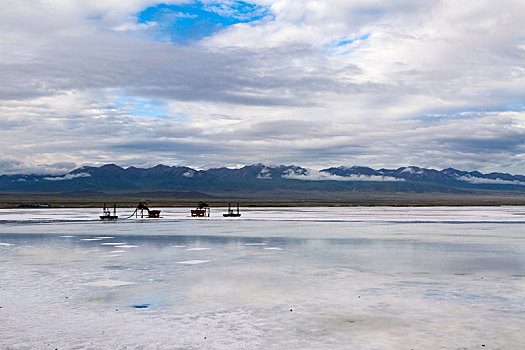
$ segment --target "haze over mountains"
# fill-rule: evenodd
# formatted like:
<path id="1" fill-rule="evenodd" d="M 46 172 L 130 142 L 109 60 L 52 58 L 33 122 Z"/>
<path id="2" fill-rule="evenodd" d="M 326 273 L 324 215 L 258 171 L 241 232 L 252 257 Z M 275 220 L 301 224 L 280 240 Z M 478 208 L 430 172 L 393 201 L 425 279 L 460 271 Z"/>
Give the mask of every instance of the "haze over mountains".
<path id="1" fill-rule="evenodd" d="M 475 193 L 482 191 L 525 192 L 525 176 L 502 173 L 483 174 L 477 171 L 469 172 L 449 168 L 440 171 L 412 166 L 395 169 L 374 169 L 366 167 L 333 167 L 317 171 L 293 165 L 289 166 L 267 166 L 263 164 L 249 165 L 239 169 L 217 168 L 206 170 L 197 170 L 187 167 L 157 165 L 148 169 L 132 167 L 123 168 L 113 164 L 96 167 L 81 167 L 61 176 L 51 175 L 0 175 L 0 192 L 9 193 L 43 193 L 92 192 L 111 193 L 166 192 L 193 193 L 197 196 L 202 194 L 219 195 L 241 193 L 264 193 L 277 195 L 288 192 L 376 192 L 399 193 Z"/>

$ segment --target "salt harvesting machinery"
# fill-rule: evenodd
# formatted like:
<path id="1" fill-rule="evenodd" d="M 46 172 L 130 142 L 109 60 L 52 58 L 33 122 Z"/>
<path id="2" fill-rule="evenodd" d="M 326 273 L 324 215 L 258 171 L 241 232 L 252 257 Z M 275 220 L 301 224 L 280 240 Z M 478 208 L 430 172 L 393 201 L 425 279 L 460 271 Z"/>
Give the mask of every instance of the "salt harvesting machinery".
<path id="1" fill-rule="evenodd" d="M 141 218 L 144 218 L 144 211 L 147 211 L 147 217 L 150 218 L 159 218 L 160 216 L 161 211 L 159 210 L 150 210 L 146 202 L 139 202 L 135 210 L 129 217 L 130 219 L 134 214 L 136 218 L 137 217 L 139 216 L 139 210 Z"/>
<path id="2" fill-rule="evenodd" d="M 223 217 L 240 217 L 241 215 L 241 213 L 239 211 L 239 203 L 237 203 L 237 210 L 236 214 L 232 208 L 231 210 L 231 203 L 228 203 L 228 211 L 227 213 L 223 213 Z"/>
<path id="3" fill-rule="evenodd" d="M 106 205 L 108 204 L 104 203 L 103 211 L 103 215 L 100 216 L 100 219 L 104 221 L 108 221 L 117 220 L 118 218 L 117 214 L 116 213 L 116 203 L 114 203 L 113 214 L 112 216 L 110 208 Z"/>
<path id="4" fill-rule="evenodd" d="M 199 201 L 196 208 L 197 209 L 191 210 L 191 216 L 194 217 L 209 217 L 210 215 L 210 208 L 209 204 L 205 202 Z"/>
<path id="5" fill-rule="evenodd" d="M 132 214 L 125 219 L 128 219 L 134 216 L 137 218 L 139 217 L 144 219 L 146 211 L 146 218 L 160 218 L 161 210 L 153 210 L 149 208 L 146 202 L 139 202 Z M 191 210 L 191 217 L 210 217 L 210 205 L 207 203 L 200 200 L 197 204 L 196 208 Z M 103 211 L 103 215 L 99 216 L 102 221 L 116 220 L 119 218 L 116 214 L 116 204 L 115 202 L 112 215 L 110 208 L 104 203 Z M 237 203 L 237 213 L 231 207 L 231 202 L 228 205 L 228 212 L 223 214 L 224 217 L 240 217 L 241 215 L 239 211 L 239 203 Z"/>

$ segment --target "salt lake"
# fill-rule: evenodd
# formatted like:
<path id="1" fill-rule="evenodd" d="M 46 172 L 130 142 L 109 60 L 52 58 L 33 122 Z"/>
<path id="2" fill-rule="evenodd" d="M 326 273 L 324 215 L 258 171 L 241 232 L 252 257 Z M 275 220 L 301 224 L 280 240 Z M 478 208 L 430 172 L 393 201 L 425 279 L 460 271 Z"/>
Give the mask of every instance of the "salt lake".
<path id="1" fill-rule="evenodd" d="M 294 208 L 244 208 L 241 218 L 223 218 L 224 208 L 212 208 L 211 218 L 190 218 L 188 208 L 162 208 L 161 219 L 124 218 L 133 211 L 122 209 L 116 222 L 98 221 L 99 209 L 0 209 L 0 348 L 5 349 L 524 349 L 525 338 L 525 207 L 299 207 Z"/>

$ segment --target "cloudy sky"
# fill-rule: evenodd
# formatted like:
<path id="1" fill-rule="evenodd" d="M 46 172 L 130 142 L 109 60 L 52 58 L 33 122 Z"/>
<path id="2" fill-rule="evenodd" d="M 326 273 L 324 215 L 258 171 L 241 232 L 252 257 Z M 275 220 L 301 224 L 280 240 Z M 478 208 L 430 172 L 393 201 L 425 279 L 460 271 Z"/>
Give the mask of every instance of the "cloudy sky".
<path id="1" fill-rule="evenodd" d="M 525 175 L 525 2 L 521 0 L 418 0 L 336 0 L 172 1 L 140 0 L 0 0 L 0 173 L 64 173 L 77 166 L 115 163 L 122 166 L 185 165 L 200 168 L 243 165 L 261 162 L 268 164 L 296 164 L 318 169 L 326 166 L 353 165 L 394 168 L 407 165 L 437 168 L 455 167 L 463 170 L 502 171 Z"/>

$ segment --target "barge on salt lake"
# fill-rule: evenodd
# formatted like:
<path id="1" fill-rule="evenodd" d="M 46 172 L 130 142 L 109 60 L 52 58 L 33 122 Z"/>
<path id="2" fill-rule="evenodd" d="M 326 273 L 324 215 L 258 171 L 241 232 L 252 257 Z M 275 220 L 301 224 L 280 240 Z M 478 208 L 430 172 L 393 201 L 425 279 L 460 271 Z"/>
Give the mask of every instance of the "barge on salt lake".
<path id="1" fill-rule="evenodd" d="M 105 202 L 104 204 L 103 211 L 103 215 L 100 216 L 100 219 L 104 221 L 111 221 L 119 219 L 116 213 L 116 202 L 114 205 L 113 211 L 113 215 L 111 214 L 111 210 L 107 206 Z"/>
<path id="2" fill-rule="evenodd" d="M 194 217 L 209 217 L 210 215 L 210 209 L 209 204 L 205 202 L 199 201 L 197 205 L 197 208 L 193 210 L 191 210 L 191 216 Z"/>

